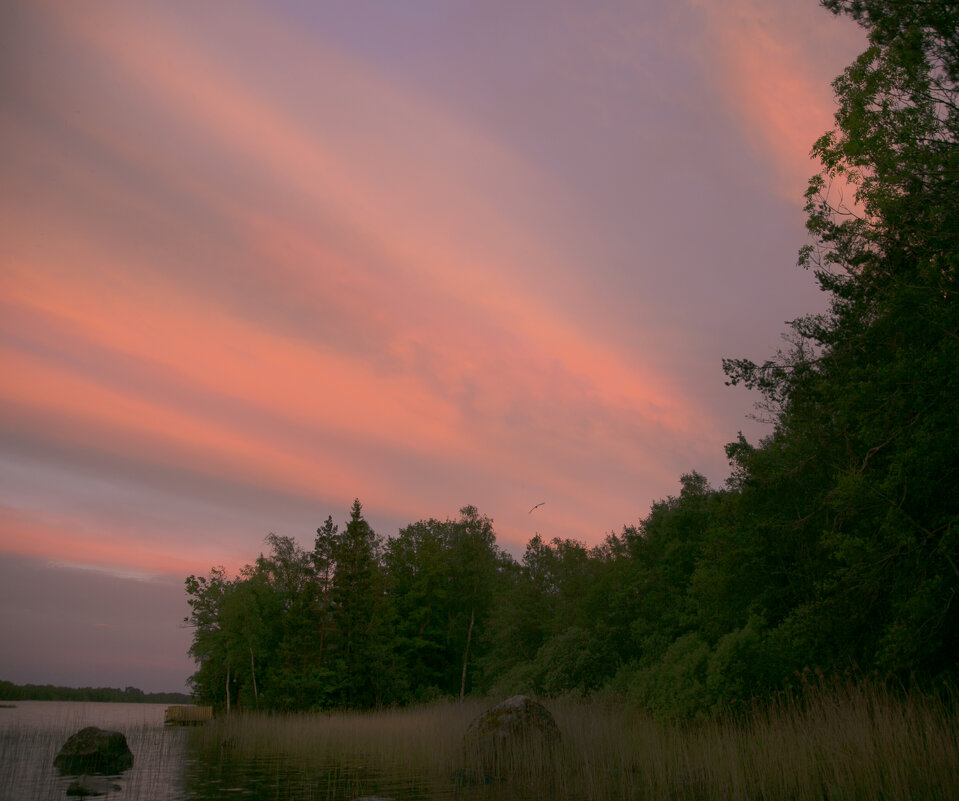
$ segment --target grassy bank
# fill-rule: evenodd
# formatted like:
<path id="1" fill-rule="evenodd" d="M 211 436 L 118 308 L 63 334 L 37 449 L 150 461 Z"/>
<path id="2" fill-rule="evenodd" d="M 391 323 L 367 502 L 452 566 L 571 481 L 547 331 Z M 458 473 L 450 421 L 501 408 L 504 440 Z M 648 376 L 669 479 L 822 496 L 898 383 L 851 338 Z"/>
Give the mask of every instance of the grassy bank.
<path id="1" fill-rule="evenodd" d="M 357 794 L 383 790 L 376 777 L 391 776 L 391 787 L 407 787 L 413 797 L 419 787 L 428 796 L 499 797 L 605 799 L 789 799 L 793 801 L 832 799 L 913 799 L 923 801 L 959 798 L 959 745 L 954 712 L 939 699 L 918 695 L 897 696 L 879 687 L 853 686 L 834 691 L 810 690 L 802 700 L 785 700 L 737 717 L 722 717 L 694 724 L 663 723 L 616 703 L 567 699 L 546 701 L 563 734 L 562 746 L 554 752 L 519 760 L 524 768 L 507 782 L 480 786 L 458 785 L 452 780 L 463 767 L 462 736 L 471 719 L 488 704 L 472 701 L 370 713 L 275 715 L 240 714 L 221 719 L 195 733 L 195 747 L 241 759 L 279 759 L 309 770 L 332 765 L 354 772 L 351 782 Z"/>

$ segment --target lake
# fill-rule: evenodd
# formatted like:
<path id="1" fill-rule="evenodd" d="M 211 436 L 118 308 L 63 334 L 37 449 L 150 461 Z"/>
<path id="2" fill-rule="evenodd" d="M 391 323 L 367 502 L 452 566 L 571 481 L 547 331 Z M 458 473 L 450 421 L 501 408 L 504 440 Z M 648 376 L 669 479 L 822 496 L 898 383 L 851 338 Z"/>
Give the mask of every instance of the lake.
<path id="1" fill-rule="evenodd" d="M 228 799 L 260 801 L 350 801 L 368 795 L 404 801 L 556 801 L 661 801 L 710 801 L 716 798 L 774 801 L 874 801 L 877 797 L 902 801 L 949 801 L 959 798 L 959 741 L 955 698 L 893 692 L 881 685 L 850 685 L 830 690 L 817 690 L 742 714 L 691 722 L 658 720 L 616 699 L 553 699 L 545 702 L 562 735 L 561 744 L 547 752 L 518 743 L 514 752 L 516 770 L 493 768 L 497 781 L 474 782 L 465 771 L 463 736 L 473 718 L 488 708 L 489 700 L 469 699 L 398 709 L 299 714 L 258 714 L 241 711 L 194 728 L 164 728 L 164 705 L 38 702 L 16 702 L 16 709 L 0 709 L 0 801 L 65 801 L 70 777 L 61 777 L 51 763 L 64 742 L 81 727 L 92 725 L 123 731 L 134 754 L 134 765 L 117 780 L 122 789 L 106 796 L 107 801 L 205 801 Z"/>
<path id="2" fill-rule="evenodd" d="M 134 755 L 134 765 L 116 782 L 123 790 L 108 795 L 110 799 L 172 801 L 192 797 L 186 793 L 187 740 L 188 732 L 183 729 L 164 729 L 165 706 L 150 704 L 34 701 L 16 701 L 14 708 L 0 708 L 0 798 L 4 801 L 46 801 L 50 799 L 66 799 L 66 789 L 74 778 L 60 775 L 53 765 L 54 758 L 67 738 L 83 727 L 91 725 L 123 732 Z"/>
<path id="3" fill-rule="evenodd" d="M 134 755 L 134 764 L 114 782 L 122 788 L 103 797 L 110 801 L 211 801 L 215 799 L 252 799 L 256 801 L 295 801 L 302 799 L 333 799 L 349 801 L 363 795 L 380 795 L 404 801 L 501 797 L 503 788 L 458 787 L 448 775 L 426 777 L 411 769 L 408 760 L 374 764 L 368 752 L 339 753 L 324 751 L 305 761 L 288 758 L 288 749 L 275 750 L 276 734 L 266 736 L 263 748 L 241 752 L 233 746 L 233 737 L 216 734 L 217 742 L 210 748 L 210 730 L 164 726 L 165 705 L 79 702 L 16 701 L 14 708 L 0 708 L 0 801 L 66 801 L 66 790 L 75 777 L 60 775 L 52 762 L 65 741 L 78 730 L 90 725 L 123 732 Z"/>

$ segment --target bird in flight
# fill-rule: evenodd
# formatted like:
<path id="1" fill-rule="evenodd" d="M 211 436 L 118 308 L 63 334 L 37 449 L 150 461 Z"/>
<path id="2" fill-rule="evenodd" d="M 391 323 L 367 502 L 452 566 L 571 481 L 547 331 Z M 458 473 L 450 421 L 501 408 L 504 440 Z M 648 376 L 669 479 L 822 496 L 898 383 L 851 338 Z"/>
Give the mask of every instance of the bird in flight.
<path id="1" fill-rule="evenodd" d="M 546 502 L 542 502 L 535 505 L 529 510 L 528 514 L 530 514 L 536 509 L 544 505 L 545 503 Z"/>

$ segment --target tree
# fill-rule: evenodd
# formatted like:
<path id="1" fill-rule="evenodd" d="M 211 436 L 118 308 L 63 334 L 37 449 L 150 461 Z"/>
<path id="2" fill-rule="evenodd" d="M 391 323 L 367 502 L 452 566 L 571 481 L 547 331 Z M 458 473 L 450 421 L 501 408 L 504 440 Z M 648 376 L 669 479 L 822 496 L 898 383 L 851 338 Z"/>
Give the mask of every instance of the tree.
<path id="1" fill-rule="evenodd" d="M 955 673 L 959 644 L 959 618 L 951 611 L 959 584 L 959 475 L 953 445 L 959 438 L 959 147 L 959 6 L 946 0 L 824 0 L 824 6 L 857 19 L 868 32 L 869 47 L 834 83 L 838 104 L 835 129 L 822 137 L 812 149 L 824 166 L 807 191 L 807 225 L 815 241 L 800 253 L 800 264 L 811 269 L 830 300 L 828 313 L 794 320 L 790 349 L 762 365 L 731 359 L 724 364 L 731 381 L 758 388 L 774 413 L 775 433 L 750 455 L 740 447 L 743 486 L 759 499 L 768 498 L 772 468 L 780 474 L 781 498 L 794 494 L 803 511 L 796 521 L 797 541 L 819 563 L 808 595 L 785 616 L 773 638 L 797 643 L 796 652 L 836 668 L 849 661 L 903 677 L 931 678 Z"/>
<path id="2" fill-rule="evenodd" d="M 318 581 L 314 569 L 313 554 L 300 547 L 293 538 L 271 534 L 265 539 L 270 548 L 268 555 L 261 554 L 253 565 L 243 569 L 245 595 L 248 611 L 259 610 L 261 626 L 267 646 L 263 679 L 265 686 L 262 693 L 268 706 L 277 709 L 306 709 L 324 707 L 332 692 L 326 677 L 318 668 L 317 620 L 320 609 Z"/>
<path id="3" fill-rule="evenodd" d="M 467 689 L 476 652 L 485 642 L 483 635 L 496 587 L 502 556 L 495 543 L 492 520 L 479 514 L 474 506 L 461 508 L 458 520 L 422 520 L 405 527 L 387 545 L 385 559 L 397 612 L 397 649 L 406 666 L 409 691 L 414 699 L 437 693 L 462 697 Z"/>
<path id="4" fill-rule="evenodd" d="M 265 538 L 270 550 L 242 569 L 237 577 L 230 580 L 223 568 L 214 568 L 208 577 L 189 576 L 186 583 L 192 613 L 185 621 L 196 628 L 190 652 L 198 662 L 198 670 L 191 681 L 199 699 L 224 707 L 229 712 L 234 705 L 286 709 L 320 707 L 329 695 L 328 688 L 314 670 L 316 643 L 314 635 L 318 593 L 311 555 L 303 551 L 292 538 L 270 534 Z"/>
<path id="5" fill-rule="evenodd" d="M 332 608 L 331 595 L 336 565 L 336 553 L 338 526 L 333 523 L 332 516 L 328 516 L 322 527 L 317 528 L 312 556 L 314 573 L 316 577 L 317 599 L 317 628 L 318 646 L 316 666 L 321 672 L 326 670 L 324 659 L 327 640 L 330 635 Z"/>
<path id="6" fill-rule="evenodd" d="M 227 638 L 222 625 L 221 612 L 224 600 L 231 583 L 223 567 L 214 567 L 208 577 L 191 575 L 184 581 L 191 611 L 184 619 L 184 623 L 194 628 L 193 643 L 188 651 L 198 665 L 198 669 L 189 680 L 191 688 L 200 701 L 220 706 L 220 700 L 229 712 L 231 695 L 231 680 Z"/>
<path id="7" fill-rule="evenodd" d="M 333 669 L 339 680 L 339 702 L 346 706 L 369 707 L 383 702 L 390 694 L 397 673 L 392 654 L 392 641 L 388 635 L 393 616 L 381 563 L 382 541 L 363 517 L 361 504 L 357 498 L 352 505 L 350 519 L 342 533 L 331 535 L 328 557 L 333 565 L 332 579 L 328 594 L 332 627 L 336 632 L 336 640 L 328 647 L 335 662 Z"/>
<path id="8" fill-rule="evenodd" d="M 248 570 L 244 577 L 239 577 L 229 585 L 222 599 L 219 612 L 220 623 L 224 637 L 228 664 L 232 666 L 232 671 L 237 687 L 238 702 L 255 707 L 259 707 L 259 690 L 257 684 L 257 670 L 262 670 L 262 665 L 268 654 L 270 631 L 268 621 L 273 618 L 270 607 L 269 591 L 260 575 Z"/>
<path id="9" fill-rule="evenodd" d="M 395 643 L 397 654 L 404 667 L 407 696 L 412 699 L 427 698 L 438 693 L 452 695 L 455 690 L 450 676 L 455 673 L 456 657 L 452 657 L 446 624 L 450 600 L 447 576 L 449 562 L 446 537 L 449 524 L 431 519 L 410 524 L 399 531 L 398 535 L 387 543 L 384 559 L 391 593 L 396 609 Z"/>
<path id="10" fill-rule="evenodd" d="M 474 506 L 465 506 L 460 511 L 460 518 L 451 529 L 448 544 L 450 555 L 449 587 L 453 603 L 449 616 L 449 624 L 454 641 L 458 638 L 462 644 L 462 656 L 458 697 L 463 698 L 467 688 L 468 671 L 474 647 L 474 635 L 477 623 L 483 623 L 490 607 L 494 585 L 494 580 L 499 562 L 492 521 L 489 517 L 481 515 Z"/>
<path id="11" fill-rule="evenodd" d="M 689 585 L 702 553 L 713 520 L 715 495 L 703 476 L 695 472 L 681 476 L 681 491 L 678 497 L 671 497 L 653 504 L 647 517 L 642 520 L 637 528 L 625 532 L 628 553 L 633 565 L 633 582 L 638 591 L 637 616 L 632 629 L 641 657 L 648 660 L 658 658 L 671 641 L 687 632 L 694 625 L 686 599 Z"/>

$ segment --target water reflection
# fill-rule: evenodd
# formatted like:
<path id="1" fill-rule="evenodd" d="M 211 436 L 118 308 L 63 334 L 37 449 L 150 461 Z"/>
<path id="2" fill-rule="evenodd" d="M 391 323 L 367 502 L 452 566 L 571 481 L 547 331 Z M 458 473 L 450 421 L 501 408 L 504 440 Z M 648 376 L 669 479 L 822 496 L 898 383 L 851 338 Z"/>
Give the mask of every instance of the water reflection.
<path id="1" fill-rule="evenodd" d="M 454 775 L 441 777 L 418 775 L 400 764 L 387 769 L 375 770 L 361 763 L 354 763 L 344 760 L 307 766 L 299 765 L 291 759 L 275 756 L 240 758 L 225 749 L 219 755 L 196 753 L 187 758 L 185 776 L 186 797 L 192 801 L 210 801 L 234 798 L 252 799 L 256 801 L 345 801 L 365 797 L 387 798 L 402 801 L 511 801 L 521 797 L 533 801 L 546 801 L 528 790 L 519 794 L 509 783 L 471 784 L 458 781 Z"/>
<path id="2" fill-rule="evenodd" d="M 90 725 L 122 731 L 134 756 L 133 766 L 114 781 L 122 789 L 108 794 L 109 801 L 182 801 L 186 798 L 183 768 L 186 757 L 188 734 L 183 730 L 163 729 L 163 706 L 140 704 L 117 704 L 22 701 L 0 713 L 0 801 L 62 801 L 75 777 L 62 775 L 53 765 L 54 758 L 66 740 L 79 729 Z"/>
<path id="3" fill-rule="evenodd" d="M 199 736 L 200 729 L 163 727 L 163 706 L 124 704 L 84 704 L 53 702 L 19 702 L 16 710 L 0 709 L 0 801 L 67 801 L 66 790 L 75 777 L 61 776 L 53 766 L 54 757 L 68 737 L 87 724 L 123 731 L 134 756 L 134 765 L 115 780 L 121 789 L 103 796 L 107 801 L 215 801 L 225 799 L 251 799 L 255 801 L 349 801 L 366 795 L 405 801 L 447 800 L 486 801 L 519 797 L 508 784 L 472 785 L 457 782 L 452 775 L 425 775 L 399 760 L 391 764 L 354 754 L 342 757 L 315 754 L 297 759 L 275 753 L 266 742 L 261 752 L 241 754 L 229 740 L 210 746 L 210 738 Z"/>
<path id="4" fill-rule="evenodd" d="M 302 801 L 318 799 L 347 800 L 365 796 L 389 797 L 401 801 L 453 798 L 452 794 L 443 790 L 454 788 L 429 787 L 411 777 L 381 775 L 360 765 L 332 764 L 303 767 L 277 756 L 242 759 L 225 754 L 217 758 L 206 755 L 192 756 L 187 759 L 185 775 L 186 798 L 198 801 L 233 798 L 253 799 L 257 801 Z"/>

